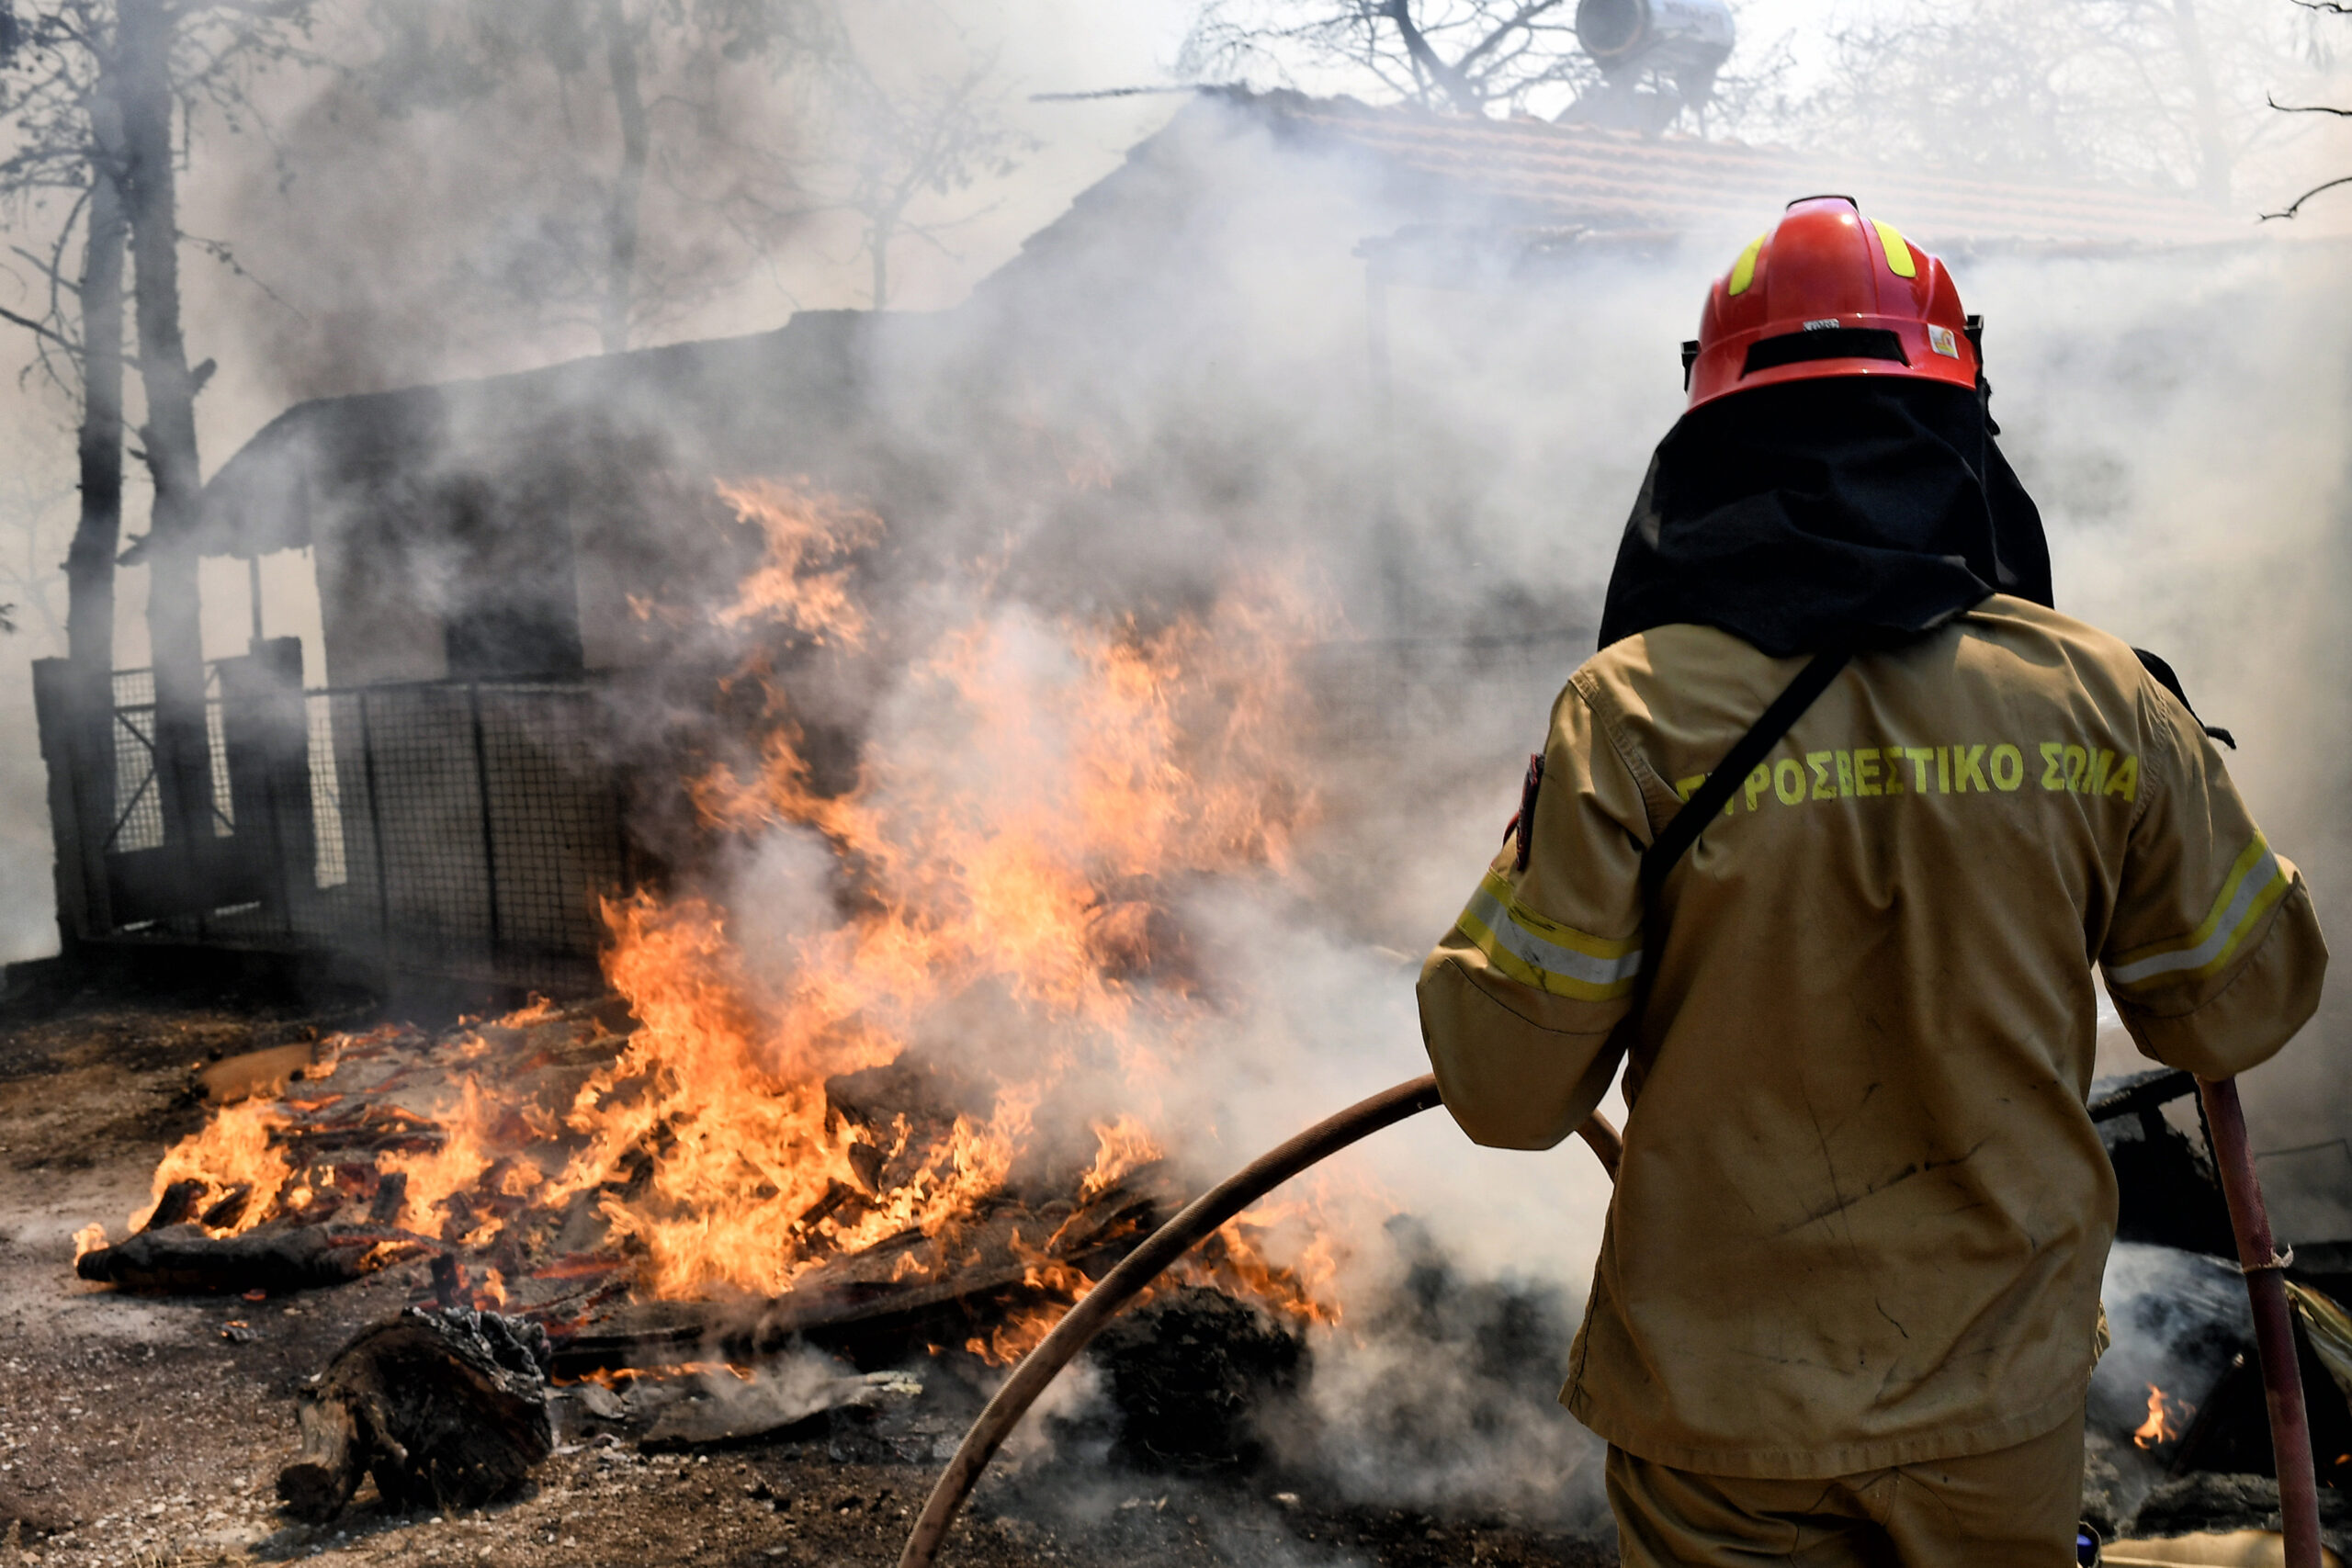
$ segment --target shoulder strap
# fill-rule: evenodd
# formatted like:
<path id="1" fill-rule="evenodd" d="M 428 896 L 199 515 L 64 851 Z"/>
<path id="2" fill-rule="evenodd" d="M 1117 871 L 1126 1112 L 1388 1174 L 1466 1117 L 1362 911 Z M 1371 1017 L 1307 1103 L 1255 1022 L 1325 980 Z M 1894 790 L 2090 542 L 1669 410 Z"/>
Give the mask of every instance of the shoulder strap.
<path id="1" fill-rule="evenodd" d="M 1705 827 L 1852 658 L 1851 649 L 1820 652 L 1800 671 L 1673 817 L 1643 855 L 1639 875 L 1645 906 L 1654 899 L 1671 869 L 1694 843 Z"/>
<path id="2" fill-rule="evenodd" d="M 2181 703 L 2206 735 L 2235 750 L 2236 745 L 2233 737 L 2228 729 L 2204 724 L 2187 696 L 2183 686 L 2172 666 L 2164 659 L 2149 650 L 2134 647 L 2132 650 L 2147 672 Z"/>

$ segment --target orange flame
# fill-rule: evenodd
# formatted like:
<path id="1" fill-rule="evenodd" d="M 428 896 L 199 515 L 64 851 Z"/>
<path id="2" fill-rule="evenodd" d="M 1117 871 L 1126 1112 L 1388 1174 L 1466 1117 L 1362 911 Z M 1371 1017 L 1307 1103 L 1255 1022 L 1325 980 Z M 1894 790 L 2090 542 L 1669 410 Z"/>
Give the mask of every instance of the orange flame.
<path id="1" fill-rule="evenodd" d="M 1272 1263 L 1260 1246 L 1260 1237 L 1272 1224 L 1303 1213 L 1304 1205 L 1295 1205 L 1284 1214 L 1251 1210 L 1229 1222 L 1172 1270 L 1173 1281 L 1212 1286 L 1256 1302 L 1291 1325 L 1328 1326 L 1340 1322 L 1340 1309 L 1328 1292 L 1339 1263 L 1329 1232 L 1317 1230 L 1298 1263 L 1286 1265 Z M 1075 1303 L 1091 1292 L 1096 1281 L 1079 1269 L 1028 1248 L 1020 1248 L 1030 1260 L 1023 1283 L 1047 1295 L 1051 1304 L 1017 1306 L 987 1334 L 968 1337 L 964 1348 L 991 1367 L 1017 1362 L 1039 1343 Z M 1138 1296 L 1139 1303 L 1163 1293 L 1167 1285 L 1156 1282 Z"/>
<path id="2" fill-rule="evenodd" d="M 1083 1204 L 1109 1190 L 1132 1171 L 1162 1157 L 1162 1151 L 1136 1118 L 1124 1112 L 1110 1122 L 1095 1122 L 1092 1129 L 1099 1142 L 1095 1159 L 1080 1182 L 1079 1200 Z"/>
<path id="3" fill-rule="evenodd" d="M 429 1216 L 445 1207 L 453 1195 L 472 1190 L 495 1159 L 489 1146 L 491 1106 L 476 1077 L 469 1075 L 461 1082 L 458 1107 L 440 1122 L 447 1135 L 438 1150 L 411 1155 L 390 1154 L 379 1158 L 379 1168 L 386 1174 L 401 1174 L 407 1177 L 407 1193 L 400 1222 L 409 1228 L 429 1231 L 436 1228 Z"/>
<path id="4" fill-rule="evenodd" d="M 727 711 L 752 708 L 739 750 L 695 765 L 687 795 L 713 833 L 801 848 L 825 878 L 819 916 L 748 949 L 722 897 L 687 886 L 607 901 L 605 976 L 638 1023 L 617 1055 L 562 1100 L 537 1100 L 495 1059 L 505 1035 L 562 1016 L 543 998 L 447 1047 L 469 1069 L 429 1123 L 386 1106 L 374 1125 L 401 1127 L 407 1150 L 376 1156 L 377 1176 L 405 1178 L 398 1224 L 469 1249 L 502 1248 L 487 1294 L 512 1302 L 527 1283 L 628 1269 L 639 1293 L 665 1298 L 783 1293 L 810 1269 L 893 1241 L 892 1280 L 952 1269 L 1002 1203 L 1017 1162 L 1062 1158 L 1076 1104 L 1122 1095 L 1114 1113 L 1095 1121 L 1092 1163 L 1066 1172 L 1079 1209 L 1110 1194 L 1166 1146 L 1151 1119 L 1178 1074 L 1188 1034 L 1215 1018 L 1191 979 L 1171 892 L 1206 876 L 1284 874 L 1317 801 L 1295 745 L 1305 710 L 1287 652 L 1319 626 L 1315 611 L 1295 593 L 1254 588 L 1163 624 L 1058 620 L 1001 606 L 950 626 L 910 660 L 846 786 L 821 786 L 781 670 L 803 667 L 796 649 L 859 648 L 872 629 L 854 590 L 857 554 L 881 532 L 871 512 L 797 486 L 759 480 L 720 488 L 741 527 L 756 530 L 765 558 L 707 622 L 744 644 Z M 1240 1215 L 1187 1266 L 1191 1277 L 1250 1294 L 1300 1323 L 1335 1323 L 1333 1244 L 1314 1212 L 1296 1203 Z M 252 1198 L 221 1235 L 336 1191 L 333 1169 L 299 1179 L 282 1149 L 290 1108 L 254 1102 L 228 1110 L 164 1158 L 154 1189 L 194 1177 L 210 1195 L 249 1187 Z M 971 1347 L 995 1361 L 1024 1351 L 1093 1280 L 1055 1253 L 1059 1231 L 1039 1243 L 1012 1239 L 1032 1302 Z M 954 1064 L 958 1082 L 938 1105 L 837 1105 L 828 1084 L 910 1057 Z M 544 1256 L 558 1226 L 594 1265 Z M 640 614 L 681 626 L 690 611 L 649 605 Z M 328 1096 L 301 1113 L 351 1113 Z"/>
<path id="5" fill-rule="evenodd" d="M 766 964 L 747 962 L 718 906 L 696 896 L 612 904 L 606 976 L 643 1025 L 621 1060 L 582 1089 L 568 1125 L 587 1140 L 542 1200 L 598 1189 L 607 1226 L 643 1258 L 640 1285 L 659 1296 L 724 1287 L 775 1293 L 821 1260 L 910 1231 L 945 1238 L 1002 1186 L 1045 1096 L 1089 1053 L 1107 1050 L 1132 1088 L 1150 1095 L 1170 1065 L 1136 1038 L 1143 1024 L 1167 1025 L 1182 976 L 1153 973 L 1165 957 L 1148 894 L 1158 878 L 1282 864 L 1313 803 L 1285 748 L 1290 673 L 1271 632 L 1287 612 L 1272 600 L 1228 610 L 1236 626 L 1180 621 L 1154 633 L 996 615 L 952 630 L 910 671 L 905 694 L 933 745 L 875 741 L 847 794 L 819 795 L 786 696 L 770 686 L 756 773 L 720 764 L 691 786 L 706 821 L 731 831 L 807 831 L 832 853 L 858 912 Z M 987 996 L 1005 999 L 1042 1045 L 994 1085 L 994 1103 L 931 1138 L 843 1119 L 826 1102 L 826 1078 L 894 1062 L 941 1010 Z M 828 607 L 836 581 L 809 600 L 809 560 L 858 536 L 842 514 L 736 490 L 729 498 L 776 542 L 775 572 L 729 613 L 847 638 L 860 624 Z M 1102 1125 L 1095 1165 L 1080 1182 L 1084 1201 L 1158 1152 L 1132 1111 Z M 650 1177 L 617 1192 L 615 1173 L 650 1151 Z"/>
<path id="6" fill-rule="evenodd" d="M 1341 1259 L 1319 1205 L 1302 1199 L 1275 1200 L 1235 1216 L 1177 1269 L 1178 1277 L 1189 1282 L 1209 1285 L 1261 1303 L 1277 1314 L 1298 1323 L 1327 1326 L 1339 1323 L 1341 1314 L 1333 1289 Z M 1305 1236 L 1289 1249 L 1295 1254 L 1288 1263 L 1273 1262 L 1267 1247 L 1278 1230 Z"/>
<path id="7" fill-rule="evenodd" d="M 2147 1385 L 2148 1394 L 2146 1419 L 2133 1433 L 2134 1443 L 2143 1450 L 2149 1450 L 2161 1443 L 2173 1441 L 2180 1436 L 2183 1428 L 2177 1422 L 2194 1412 L 2195 1408 L 2167 1394 L 2152 1383 Z"/>
<path id="8" fill-rule="evenodd" d="M 256 1226 L 276 1211 L 279 1195 L 293 1180 L 295 1170 L 271 1139 L 275 1131 L 287 1125 L 289 1119 L 270 1100 L 254 1099 L 223 1108 L 206 1127 L 182 1140 L 164 1155 L 152 1179 L 150 1202 L 130 1215 L 130 1227 L 135 1233 L 152 1217 L 168 1188 L 178 1181 L 193 1179 L 203 1184 L 192 1212 L 200 1215 L 242 1186 L 251 1194 L 239 1212 L 220 1225 L 205 1227 L 215 1237 L 235 1235 Z"/>
<path id="9" fill-rule="evenodd" d="M 866 630 L 865 611 L 850 595 L 848 556 L 879 537 L 881 521 L 869 511 L 799 486 L 767 479 L 717 487 L 742 525 L 758 528 L 764 538 L 764 561 L 742 583 L 733 603 L 718 610 L 714 619 L 723 627 L 755 620 L 780 623 L 815 641 L 857 646 Z"/>

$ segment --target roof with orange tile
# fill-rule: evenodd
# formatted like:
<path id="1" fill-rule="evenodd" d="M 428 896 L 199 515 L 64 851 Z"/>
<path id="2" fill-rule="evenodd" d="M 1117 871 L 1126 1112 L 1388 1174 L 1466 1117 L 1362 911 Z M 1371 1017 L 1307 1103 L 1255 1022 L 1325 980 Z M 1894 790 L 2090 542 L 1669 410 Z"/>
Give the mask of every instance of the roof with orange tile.
<path id="1" fill-rule="evenodd" d="M 1213 96 L 1263 119 L 1281 137 L 1308 139 L 1332 151 L 1354 149 L 1380 162 L 1390 180 L 1443 191 L 1452 203 L 1484 197 L 1499 223 L 1672 232 L 1759 224 L 1795 197 L 1827 190 L 1850 194 L 1933 250 L 2167 248 L 2248 241 L 2256 231 L 2252 213 L 2220 209 L 2182 195 L 2068 183 L 2001 180 L 1916 170 L 1735 141 L 1552 123 L 1531 118 L 1487 119 L 1298 95 L 1221 90 Z"/>

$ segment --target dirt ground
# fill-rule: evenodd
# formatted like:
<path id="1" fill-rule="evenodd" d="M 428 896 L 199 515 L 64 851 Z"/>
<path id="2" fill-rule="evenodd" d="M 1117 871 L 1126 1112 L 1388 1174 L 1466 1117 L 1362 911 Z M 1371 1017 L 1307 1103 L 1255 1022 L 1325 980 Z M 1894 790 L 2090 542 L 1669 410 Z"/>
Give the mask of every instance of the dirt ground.
<path id="1" fill-rule="evenodd" d="M 295 1454 L 294 1395 L 356 1329 L 431 1294 L 421 1263 L 334 1291 L 268 1300 L 130 1297 L 74 1278 L 73 1233 L 97 1219 L 118 1233 L 147 1195 L 156 1157 L 206 1114 L 191 1072 L 217 1057 L 295 1041 L 362 1021 L 365 998 L 198 994 L 126 998 L 119 987 L 33 988 L 0 998 L 0 1564 L 202 1564 L 316 1558 L 320 1562 L 517 1565 L 888 1564 L 978 1394 L 951 1376 L 932 1378 L 942 1395 L 885 1430 L 846 1419 L 781 1443 L 715 1452 L 644 1452 L 625 1429 L 585 1418 L 567 1397 L 559 1449 L 519 1498 L 461 1517 L 382 1512 L 369 1486 L 348 1516 L 324 1528 L 292 1523 L 277 1511 L 275 1474 Z M 1212 1481 L 1138 1474 L 1047 1452 L 984 1486 L 940 1560 L 998 1568 L 1102 1563 L 1141 1568 L 1205 1563 L 1597 1565 L 1616 1562 L 1607 1547 L 1490 1520 L 1321 1503 L 1274 1476 Z"/>

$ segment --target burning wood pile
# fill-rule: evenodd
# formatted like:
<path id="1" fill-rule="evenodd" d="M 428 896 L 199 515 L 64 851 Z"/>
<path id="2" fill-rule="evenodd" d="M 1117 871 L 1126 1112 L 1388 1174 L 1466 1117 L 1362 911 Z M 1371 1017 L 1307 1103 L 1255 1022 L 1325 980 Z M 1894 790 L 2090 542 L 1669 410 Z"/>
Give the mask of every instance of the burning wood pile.
<path id="1" fill-rule="evenodd" d="M 452 1296 L 544 1325 L 566 1371 L 706 1358 L 718 1342 L 753 1354 L 797 1337 L 873 1354 L 951 1343 L 1001 1364 L 1171 1209 L 1179 1195 L 1150 1139 L 1132 1120 L 1102 1123 L 1088 1163 L 1008 1182 L 1013 1157 L 947 1106 L 942 1073 L 897 1063 L 814 1085 L 809 1121 L 839 1164 L 788 1195 L 759 1145 L 737 1158 L 707 1148 L 708 1129 L 684 1115 L 640 1118 L 616 1151 L 563 1120 L 580 1107 L 650 1099 L 661 1069 L 646 1060 L 645 1031 L 609 1001 L 560 1008 L 546 1003 L 435 1035 L 400 1025 L 330 1039 L 286 1094 L 230 1105 L 158 1166 L 154 1205 L 110 1245 L 93 1227 L 76 1267 L 83 1277 L 141 1292 L 275 1294 L 343 1283 L 394 1263 L 429 1258 Z M 1203 1259 L 1204 1275 L 1306 1319 L 1326 1311 L 1302 1276 L 1261 1261 L 1248 1225 L 1235 1225 Z M 737 1165 L 745 1213 L 722 1224 L 689 1206 L 696 1188 L 677 1165 L 699 1153 Z"/>
<path id="2" fill-rule="evenodd" d="M 878 526 L 855 510 L 770 486 L 728 492 L 767 561 L 715 617 L 647 604 L 647 618 L 725 635 L 734 669 L 713 709 L 741 720 L 741 733 L 699 729 L 685 785 L 701 840 L 669 887 L 608 902 L 607 999 L 526 1008 L 433 1034 L 398 1023 L 340 1036 L 167 1152 L 126 1235 L 93 1224 L 78 1240 L 81 1275 L 133 1291 L 272 1293 L 338 1284 L 397 1264 L 431 1259 L 445 1309 L 486 1308 L 545 1330 L 554 1375 L 754 1356 L 798 1340 L 872 1364 L 947 1349 L 999 1365 L 1015 1358 L 1184 1195 L 1163 1153 L 1188 1051 L 1221 1008 L 1192 961 L 1181 901 L 1218 878 L 1281 879 L 1315 793 L 1290 745 L 1296 704 L 1272 607 L 1108 627 L 984 612 L 910 650 L 897 705 L 865 734 L 846 787 L 821 792 L 780 668 L 860 650 L 873 630 L 852 592 L 851 556 Z M 1291 1325 L 1333 1317 L 1331 1243 L 1298 1210 L 1241 1216 L 1170 1282 L 1221 1288 Z M 352 1466 L 335 1450 L 323 1489 L 345 1496 Z"/>

